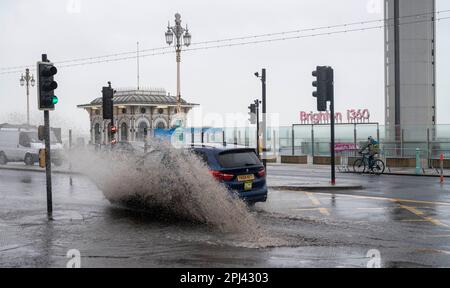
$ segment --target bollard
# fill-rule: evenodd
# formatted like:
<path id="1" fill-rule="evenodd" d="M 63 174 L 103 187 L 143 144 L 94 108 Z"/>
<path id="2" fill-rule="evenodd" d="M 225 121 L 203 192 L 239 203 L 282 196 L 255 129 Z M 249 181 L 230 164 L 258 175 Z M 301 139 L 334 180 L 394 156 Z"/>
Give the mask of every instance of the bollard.
<path id="1" fill-rule="evenodd" d="M 440 183 L 443 184 L 444 184 L 444 171 L 443 173 L 444 167 L 444 156 L 441 152 L 440 159 L 440 166 L 441 170 Z"/>
<path id="2" fill-rule="evenodd" d="M 421 151 L 420 148 L 416 148 L 416 175 L 419 175 L 421 171 L 421 167 L 420 154 Z"/>

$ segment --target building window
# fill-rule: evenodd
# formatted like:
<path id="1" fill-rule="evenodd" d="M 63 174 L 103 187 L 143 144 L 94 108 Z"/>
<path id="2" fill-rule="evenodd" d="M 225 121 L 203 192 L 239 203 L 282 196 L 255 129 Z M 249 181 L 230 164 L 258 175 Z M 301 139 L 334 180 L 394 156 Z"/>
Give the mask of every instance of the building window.
<path id="1" fill-rule="evenodd" d="M 141 114 L 146 114 L 147 110 L 146 112 L 146 108 L 141 108 Z"/>
<path id="2" fill-rule="evenodd" d="M 144 121 L 143 121 L 139 123 L 138 128 L 137 137 L 137 141 L 143 141 L 145 140 L 145 136 L 147 136 L 148 130 L 148 126 L 146 122 Z"/>
<path id="3" fill-rule="evenodd" d="M 94 133 L 94 140 L 95 144 L 101 144 L 101 137 L 100 124 L 96 123 L 98 124 L 95 124 Z"/>
<path id="4" fill-rule="evenodd" d="M 156 129 L 166 129 L 166 126 L 164 122 L 162 121 L 161 121 L 157 123 Z"/>
<path id="5" fill-rule="evenodd" d="M 158 114 L 163 114 L 164 113 L 164 109 L 160 108 L 158 110 Z"/>
<path id="6" fill-rule="evenodd" d="M 122 123 L 121 128 L 121 141 L 128 141 L 128 128 L 126 123 Z"/>
<path id="7" fill-rule="evenodd" d="M 127 113 L 127 109 L 125 108 L 122 109 L 122 114 L 126 114 Z"/>

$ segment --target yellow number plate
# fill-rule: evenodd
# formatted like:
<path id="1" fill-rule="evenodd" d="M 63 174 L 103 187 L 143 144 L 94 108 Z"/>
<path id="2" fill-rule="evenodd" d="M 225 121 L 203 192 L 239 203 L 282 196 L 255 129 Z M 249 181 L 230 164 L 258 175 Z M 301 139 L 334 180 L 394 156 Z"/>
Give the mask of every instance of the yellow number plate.
<path id="1" fill-rule="evenodd" d="M 241 175 L 237 177 L 238 181 L 243 182 L 247 181 L 251 181 L 255 180 L 255 176 L 252 174 L 248 175 Z"/>

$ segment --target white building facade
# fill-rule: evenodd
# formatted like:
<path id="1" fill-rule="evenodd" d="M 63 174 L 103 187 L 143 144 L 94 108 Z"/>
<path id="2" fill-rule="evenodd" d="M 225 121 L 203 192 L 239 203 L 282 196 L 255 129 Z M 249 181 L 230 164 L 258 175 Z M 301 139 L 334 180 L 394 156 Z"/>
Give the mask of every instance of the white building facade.
<path id="1" fill-rule="evenodd" d="M 168 95 L 165 90 L 161 89 L 133 90 L 134 89 L 118 89 L 114 95 L 113 101 L 114 105 L 114 124 L 118 130 L 116 138 L 120 141 L 126 142 L 133 141 L 144 141 L 145 137 L 152 137 L 154 129 L 169 129 L 175 127 L 180 120 L 183 126 L 186 122 L 186 116 L 189 111 L 198 104 L 188 103 L 182 99 L 182 114 L 176 114 L 177 101 L 176 97 Z M 110 129 L 110 120 L 104 120 L 102 113 L 102 98 L 100 97 L 87 104 L 79 105 L 76 107 L 84 109 L 89 113 L 90 121 L 90 140 L 91 144 L 107 144 L 111 140 Z"/>

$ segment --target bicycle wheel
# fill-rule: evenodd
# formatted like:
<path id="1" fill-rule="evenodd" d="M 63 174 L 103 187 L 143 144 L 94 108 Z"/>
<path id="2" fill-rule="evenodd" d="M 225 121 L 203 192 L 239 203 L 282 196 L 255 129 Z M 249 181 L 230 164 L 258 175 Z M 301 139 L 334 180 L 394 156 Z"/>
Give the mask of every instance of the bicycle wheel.
<path id="1" fill-rule="evenodd" d="M 376 160 L 373 166 L 372 170 L 375 174 L 380 175 L 384 173 L 385 169 L 385 165 L 383 161 L 381 160 Z"/>
<path id="2" fill-rule="evenodd" d="M 361 173 L 361 174 L 365 172 L 366 168 L 366 166 L 365 162 L 361 159 L 357 159 L 354 163 L 353 167 L 353 171 L 357 173 Z"/>

